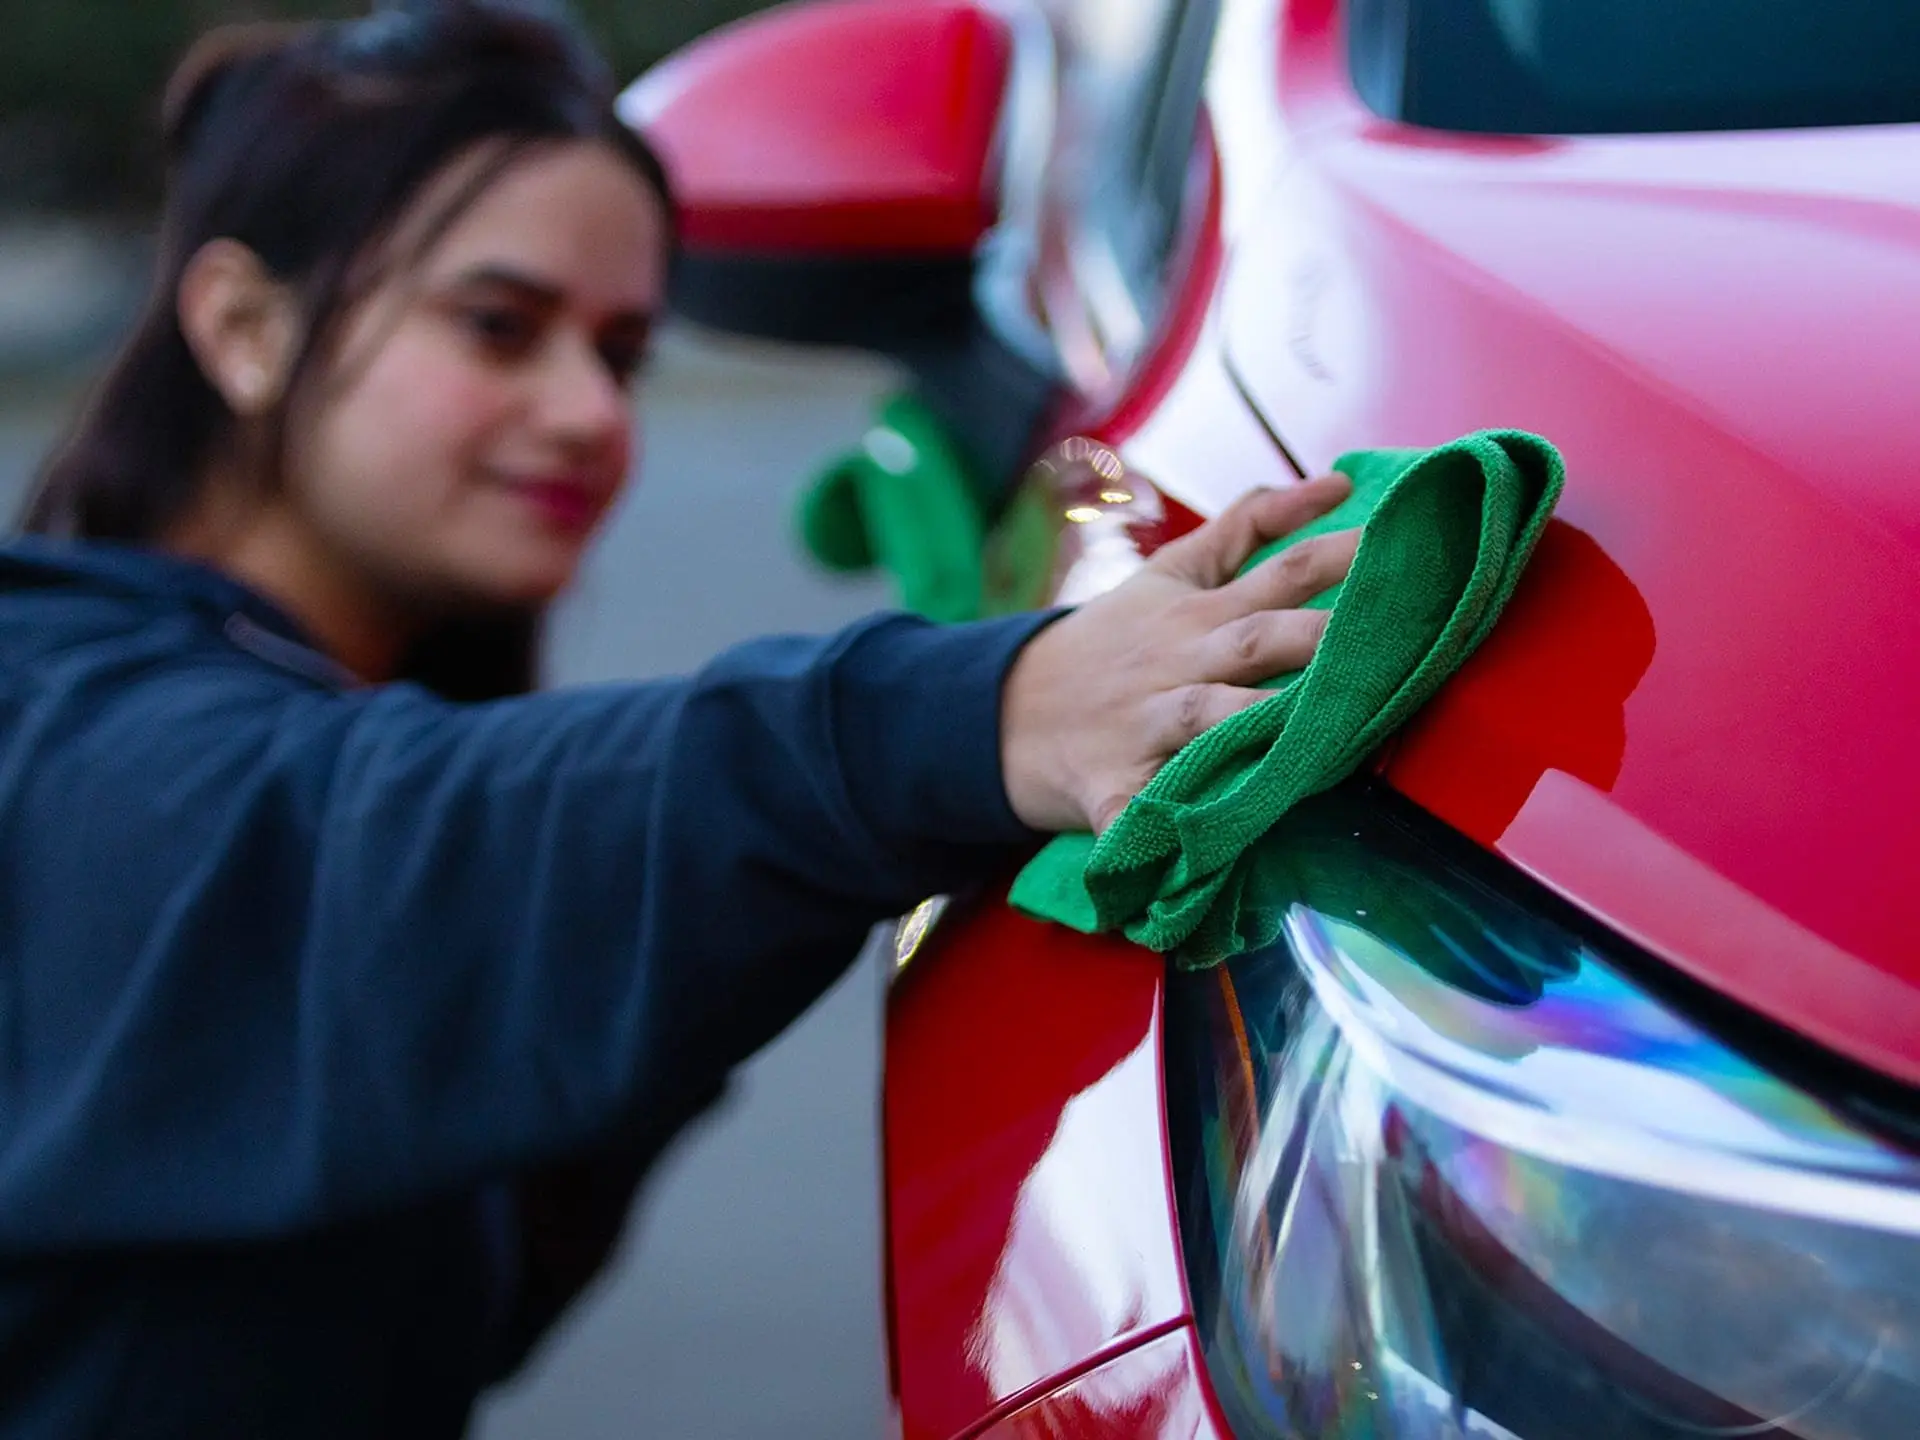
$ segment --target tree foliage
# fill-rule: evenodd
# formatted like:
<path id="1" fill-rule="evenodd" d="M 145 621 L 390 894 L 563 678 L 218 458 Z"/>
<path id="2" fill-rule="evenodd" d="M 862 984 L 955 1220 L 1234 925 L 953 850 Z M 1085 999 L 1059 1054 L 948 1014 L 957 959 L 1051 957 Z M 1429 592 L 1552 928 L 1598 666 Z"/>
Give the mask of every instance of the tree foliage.
<path id="1" fill-rule="evenodd" d="M 213 25 L 239 19 L 332 17 L 365 12 L 367 0 L 0 0 L 0 211 L 31 209 L 129 210 L 143 208 L 154 199 L 157 99 L 174 62 L 196 35 Z M 765 0 L 572 0 L 572 7 L 622 77 L 633 75 L 696 34 L 764 5 Z"/>

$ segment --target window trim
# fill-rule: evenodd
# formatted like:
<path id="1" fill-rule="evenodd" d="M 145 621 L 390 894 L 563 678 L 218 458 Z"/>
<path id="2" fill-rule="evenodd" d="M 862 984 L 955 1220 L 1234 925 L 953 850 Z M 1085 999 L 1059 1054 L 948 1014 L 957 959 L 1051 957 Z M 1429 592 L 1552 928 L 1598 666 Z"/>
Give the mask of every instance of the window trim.
<path id="1" fill-rule="evenodd" d="M 1066 264 L 1104 352 L 1103 364 L 1110 376 L 1123 376 L 1142 355 L 1176 278 L 1171 272 L 1181 253 L 1181 237 L 1193 210 L 1192 161 L 1199 145 L 1208 69 L 1218 26 L 1220 0 L 1174 0 L 1171 41 L 1155 58 L 1152 71 L 1161 85 L 1126 123 L 1123 143 L 1116 147 L 1121 163 L 1102 167 L 1068 226 Z M 1130 250 L 1128 230 L 1139 226 L 1143 204 L 1155 205 L 1167 230 L 1152 261 Z M 1169 183 L 1167 195 L 1146 196 L 1155 160 L 1172 167 L 1164 155 L 1183 131 L 1187 138 L 1177 187 Z"/>

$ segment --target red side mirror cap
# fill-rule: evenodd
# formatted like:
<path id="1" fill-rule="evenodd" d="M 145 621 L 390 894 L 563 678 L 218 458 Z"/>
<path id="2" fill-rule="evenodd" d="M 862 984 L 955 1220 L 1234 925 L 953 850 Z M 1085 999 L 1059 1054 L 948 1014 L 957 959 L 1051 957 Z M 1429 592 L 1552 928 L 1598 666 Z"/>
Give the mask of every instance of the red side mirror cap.
<path id="1" fill-rule="evenodd" d="M 996 220 L 995 137 L 1011 64 L 1011 37 L 1003 20 L 967 0 L 803 0 L 724 28 L 687 47 L 642 76 L 621 98 L 621 114 L 659 150 L 675 181 L 684 243 L 688 251 L 853 258 L 882 255 L 954 256 L 969 254 Z"/>

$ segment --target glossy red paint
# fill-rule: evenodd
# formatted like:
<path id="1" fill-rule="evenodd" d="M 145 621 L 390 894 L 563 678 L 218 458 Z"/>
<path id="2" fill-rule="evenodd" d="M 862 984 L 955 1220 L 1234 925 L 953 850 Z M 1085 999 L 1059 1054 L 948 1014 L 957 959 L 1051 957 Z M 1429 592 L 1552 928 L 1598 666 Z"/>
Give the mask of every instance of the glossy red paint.
<path id="1" fill-rule="evenodd" d="M 675 179 L 685 241 L 691 248 L 789 255 L 968 254 L 994 221 L 990 156 L 1012 52 L 1004 22 L 966 0 L 825 0 L 753 17 L 697 42 L 647 74 L 623 99 L 623 114 L 659 148 Z"/>
<path id="2" fill-rule="evenodd" d="M 1350 93 L 1333 5 L 1297 0 L 1282 12 L 1279 117 L 1291 160 L 1252 226 L 1264 242 L 1230 267 L 1223 296 L 1232 365 L 1266 421 L 1311 469 L 1358 445 L 1433 443 L 1483 425 L 1533 428 L 1561 446 L 1571 470 L 1560 526 L 1490 644 L 1402 737 L 1386 773 L 1403 792 L 1715 988 L 1885 1074 L 1920 1084 L 1920 963 L 1909 906 L 1920 827 L 1920 493 L 1920 430 L 1912 420 L 1920 356 L 1920 126 L 1757 134 L 1512 141 L 1415 133 L 1377 120 Z M 1697 887 L 1594 857 L 1671 854 Z"/>
<path id="3" fill-rule="evenodd" d="M 1797 996 L 1796 1028 L 1890 1074 L 1903 1073 L 1912 1044 L 1912 1002 L 1904 982 L 1790 921 L 1685 850 L 1649 829 L 1605 794 L 1558 770 L 1547 771 L 1501 838 L 1500 850 L 1525 870 L 1583 898 L 1593 914 L 1623 935 L 1709 981 L 1735 999 L 1763 1009 L 1772 989 Z M 1703 974 L 1698 956 L 1743 956 L 1745 965 Z M 1765 974 L 1770 988 L 1757 991 L 1752 977 Z"/>
<path id="4" fill-rule="evenodd" d="M 1218 1415 L 1204 1381 L 1204 1364 L 1192 1328 L 1183 1326 L 1106 1361 L 979 1432 L 984 1440 L 1231 1440 L 1232 1432 Z"/>
<path id="5" fill-rule="evenodd" d="M 1160 961 L 1126 944 L 1038 924 L 989 902 L 944 919 L 896 982 L 890 1008 L 884 1113 L 889 1265 L 897 1395 L 908 1440 L 948 1440 L 1017 1405 L 1088 1361 L 1188 1318 L 1163 1124 Z"/>
<path id="6" fill-rule="evenodd" d="M 1920 850 L 1920 751 L 1904 735 L 1920 701 L 1920 433 L 1906 416 L 1920 379 L 1920 131 L 1561 140 L 1437 137 L 1385 124 L 1362 108 L 1346 82 L 1338 0 L 1248 0 L 1227 7 L 1237 41 L 1217 48 L 1217 165 L 1197 257 L 1129 391 L 1063 413 L 1126 462 L 1125 484 L 1089 465 L 1061 468 L 1061 504 L 1084 512 L 1063 553 L 1066 593 L 1097 591 L 1168 536 L 1256 484 L 1283 484 L 1364 445 L 1434 443 L 1479 426 L 1522 425 L 1553 437 L 1572 467 L 1567 499 L 1510 611 L 1480 654 L 1379 760 L 1392 785 L 1637 942 L 1731 997 L 1887 1074 L 1920 1083 L 1920 951 L 1904 940 L 1903 882 Z M 1126 947 L 1037 927 L 989 903 L 949 923 L 898 985 L 890 1018 L 886 1134 L 896 1384 L 910 1438 L 1229 1434 L 1216 1414 L 1185 1427 L 1183 1385 L 1208 1406 L 1165 1179 L 1158 1071 L 1159 963 Z M 1281 45 L 1262 92 L 1241 39 L 1262 28 Z"/>

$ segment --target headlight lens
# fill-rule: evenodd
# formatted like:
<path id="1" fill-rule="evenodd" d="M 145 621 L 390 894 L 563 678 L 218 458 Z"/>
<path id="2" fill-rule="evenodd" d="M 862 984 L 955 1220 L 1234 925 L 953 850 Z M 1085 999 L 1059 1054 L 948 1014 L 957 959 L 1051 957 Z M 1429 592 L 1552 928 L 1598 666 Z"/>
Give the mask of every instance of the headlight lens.
<path id="1" fill-rule="evenodd" d="M 1920 1164 L 1676 1016 L 1583 938 L 1449 861 L 1428 839 L 1351 791 L 1304 806 L 1272 841 L 1286 856 L 1286 944 L 1212 972 L 1174 978 L 1170 995 L 1169 1101 L 1196 1308 L 1218 1397 L 1243 1436 L 1355 1440 L 1665 1440 L 1782 1435 L 1814 1440 L 1871 1440 L 1920 1434 Z"/>

